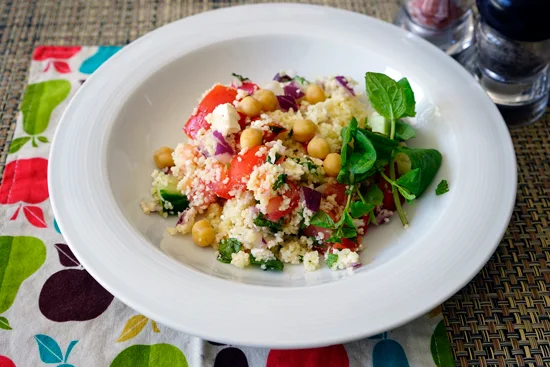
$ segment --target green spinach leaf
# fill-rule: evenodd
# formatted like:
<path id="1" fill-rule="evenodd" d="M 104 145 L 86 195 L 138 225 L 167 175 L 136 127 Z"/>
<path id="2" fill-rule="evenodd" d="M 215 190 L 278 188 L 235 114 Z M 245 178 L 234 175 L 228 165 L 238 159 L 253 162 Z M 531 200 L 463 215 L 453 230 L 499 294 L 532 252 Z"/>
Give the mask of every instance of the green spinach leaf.
<path id="1" fill-rule="evenodd" d="M 411 170 L 397 180 L 397 183 L 403 182 L 405 176 L 407 176 L 405 183 L 408 190 L 417 197 L 421 195 L 431 183 L 435 177 L 442 163 L 442 156 L 440 152 L 434 149 L 418 149 L 403 147 L 399 147 L 395 149 L 395 154 L 400 153 L 405 154 L 409 159 L 411 163 Z M 411 171 L 416 171 L 416 173 L 411 173 Z"/>

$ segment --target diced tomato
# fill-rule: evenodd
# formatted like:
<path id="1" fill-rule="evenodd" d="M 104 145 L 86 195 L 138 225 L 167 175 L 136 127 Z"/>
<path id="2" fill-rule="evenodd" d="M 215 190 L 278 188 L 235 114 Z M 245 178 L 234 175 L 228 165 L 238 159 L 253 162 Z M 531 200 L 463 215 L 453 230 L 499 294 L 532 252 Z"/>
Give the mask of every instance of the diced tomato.
<path id="1" fill-rule="evenodd" d="M 332 244 L 332 248 L 338 250 L 349 249 L 352 251 L 356 251 L 359 247 L 359 245 L 360 237 L 358 237 L 354 239 L 342 238 L 342 243 L 336 243 Z"/>
<path id="2" fill-rule="evenodd" d="M 366 235 L 369 227 L 370 220 L 370 216 L 371 215 L 367 214 L 360 218 L 362 219 L 364 223 L 363 225 L 358 228 L 363 229 L 363 235 Z"/>
<path id="3" fill-rule="evenodd" d="M 219 104 L 231 103 L 236 99 L 237 93 L 237 89 L 217 84 L 213 87 L 204 97 L 199 104 L 195 113 L 191 115 L 184 127 L 184 132 L 191 138 L 195 138 L 196 134 L 202 128 L 207 129 L 211 128 L 209 124 L 204 118 L 215 109 Z"/>
<path id="4" fill-rule="evenodd" d="M 300 196 L 299 190 L 297 190 L 296 185 L 291 182 L 286 182 L 290 189 L 285 192 L 282 196 L 278 196 L 271 199 L 268 203 L 266 210 L 266 218 L 271 221 L 276 222 L 281 218 L 289 214 L 297 207 Z M 289 198 L 290 202 L 288 208 L 281 210 L 279 209 L 285 198 Z"/>
<path id="5" fill-rule="evenodd" d="M 327 239 L 331 237 L 332 235 L 332 230 L 312 225 L 307 226 L 309 227 L 304 228 L 303 233 L 305 236 L 312 237 L 317 237 L 318 233 L 323 233 L 323 239 Z"/>
<path id="6" fill-rule="evenodd" d="M 264 133 L 264 137 L 265 141 L 270 141 L 277 140 L 282 134 L 287 132 L 288 130 L 275 123 L 272 123 L 268 124 L 268 130 Z"/>
<path id="7" fill-rule="evenodd" d="M 220 179 L 212 182 L 209 185 L 210 189 L 219 197 L 226 199 L 230 199 L 232 196 L 228 193 L 233 189 L 229 182 L 224 183 L 228 177 L 228 169 L 224 166 L 220 164 Z"/>
<path id="8" fill-rule="evenodd" d="M 238 155 L 234 156 L 230 164 L 229 172 L 230 184 L 231 188 L 229 191 L 234 188 L 245 189 L 248 180 L 255 167 L 259 166 L 266 161 L 266 154 L 262 154 L 259 156 L 255 155 L 262 146 L 257 146 L 248 150 L 242 155 Z"/>
<path id="9" fill-rule="evenodd" d="M 335 194 L 336 195 L 335 199 L 337 203 L 344 205 L 346 202 L 347 198 L 346 189 L 346 185 L 338 183 L 331 183 L 333 184 L 328 184 L 324 191 L 323 197 L 327 197 Z"/>
<path id="10" fill-rule="evenodd" d="M 392 185 L 389 183 L 380 175 L 379 177 L 378 186 L 384 194 L 383 201 L 383 208 L 391 211 L 395 211 L 396 209 L 394 198 L 393 199 Z M 384 173 L 389 177 L 390 173 L 389 172 L 389 166 L 387 166 Z M 399 193 L 399 197 L 402 205 L 405 200 Z"/>
<path id="11" fill-rule="evenodd" d="M 388 183 L 382 176 L 379 182 L 378 186 L 381 190 L 383 194 L 383 200 L 382 204 L 384 208 L 393 211 L 396 209 L 395 203 L 393 197 L 392 187 L 390 183 Z"/>

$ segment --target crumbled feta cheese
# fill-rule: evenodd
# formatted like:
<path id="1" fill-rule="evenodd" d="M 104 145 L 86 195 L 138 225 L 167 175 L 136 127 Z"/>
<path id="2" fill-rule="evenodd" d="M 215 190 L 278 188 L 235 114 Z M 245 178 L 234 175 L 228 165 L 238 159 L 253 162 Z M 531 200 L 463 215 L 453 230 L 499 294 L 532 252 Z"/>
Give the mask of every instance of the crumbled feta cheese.
<path id="1" fill-rule="evenodd" d="M 342 250 L 333 250 L 332 253 L 338 255 L 338 260 L 332 265 L 331 270 L 339 270 L 351 267 L 357 265 L 361 263 L 357 252 L 352 251 L 349 249 L 344 249 Z"/>
<path id="2" fill-rule="evenodd" d="M 243 268 L 247 267 L 250 263 L 250 258 L 249 254 L 243 251 L 238 251 L 240 252 L 231 254 L 232 260 L 231 259 L 231 264 L 239 268 Z"/>
<path id="3" fill-rule="evenodd" d="M 319 253 L 316 251 L 311 251 L 306 253 L 303 257 L 303 261 L 304 267 L 306 271 L 314 271 L 318 269 L 320 265 L 319 257 Z"/>
<path id="4" fill-rule="evenodd" d="M 207 122 L 211 124 L 212 129 L 218 131 L 225 136 L 236 133 L 240 131 L 240 127 L 239 122 L 240 117 L 237 111 L 233 105 L 229 103 L 224 103 L 226 104 L 219 105 L 214 109 L 212 113 L 208 114 L 205 118 Z"/>
<path id="5" fill-rule="evenodd" d="M 251 253 L 256 260 L 261 261 L 275 260 L 276 258 L 273 253 L 273 252 L 267 249 L 253 249 L 252 248 Z"/>

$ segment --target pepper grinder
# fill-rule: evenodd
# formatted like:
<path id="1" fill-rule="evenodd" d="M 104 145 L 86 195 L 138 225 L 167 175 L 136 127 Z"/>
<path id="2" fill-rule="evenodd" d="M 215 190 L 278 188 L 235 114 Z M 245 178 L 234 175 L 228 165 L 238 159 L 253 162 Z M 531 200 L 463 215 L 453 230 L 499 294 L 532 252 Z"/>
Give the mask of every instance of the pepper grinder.
<path id="1" fill-rule="evenodd" d="M 550 0 L 476 0 L 480 16 L 476 27 L 475 36 L 476 46 L 471 59 L 465 65 L 478 81 L 498 107 L 509 127 L 523 126 L 533 123 L 544 114 L 549 97 L 550 81 L 550 29 L 547 22 L 550 11 Z"/>
<path id="2" fill-rule="evenodd" d="M 452 56 L 458 55 L 473 43 L 474 25 L 472 10 L 474 0 L 404 0 L 403 5 L 394 20 L 394 24 L 427 40 Z"/>

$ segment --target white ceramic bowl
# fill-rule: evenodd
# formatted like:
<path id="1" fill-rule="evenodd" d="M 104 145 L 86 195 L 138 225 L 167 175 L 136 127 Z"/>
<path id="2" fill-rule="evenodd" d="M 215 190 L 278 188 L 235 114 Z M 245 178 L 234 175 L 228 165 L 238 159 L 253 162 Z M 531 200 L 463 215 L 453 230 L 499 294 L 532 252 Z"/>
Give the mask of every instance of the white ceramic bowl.
<path id="1" fill-rule="evenodd" d="M 454 61 L 428 43 L 386 23 L 358 14 L 320 6 L 271 4 L 236 7 L 205 13 L 183 19 L 154 31 L 124 48 L 88 79 L 67 108 L 58 129 L 50 155 L 49 186 L 55 215 L 68 244 L 88 271 L 111 293 L 138 311 L 166 325 L 207 339 L 243 345 L 291 348 L 322 345 L 351 340 L 382 332 L 416 317 L 445 300 L 471 279 L 488 259 L 501 239 L 510 217 L 516 190 L 515 158 L 509 133 L 498 111 L 475 81 Z M 149 194 L 152 152 L 161 145 L 173 145 L 186 139 L 181 129 L 203 91 L 216 82 L 230 82 L 232 72 L 242 73 L 257 81 L 268 80 L 279 70 L 293 69 L 309 78 L 321 75 L 349 75 L 362 82 L 366 71 L 384 72 L 395 78 L 406 76 L 411 81 L 418 103 L 417 133 L 413 146 L 438 148 L 444 156 L 443 165 L 434 183 L 422 199 L 406 208 L 412 226 L 405 231 L 397 219 L 368 233 L 362 261 L 367 264 L 354 273 L 322 271 L 304 274 L 302 266 L 288 266 L 282 274 L 249 269 L 243 270 L 216 262 L 213 250 L 194 247 L 190 238 L 166 236 L 166 221 L 157 216 L 143 215 L 138 202 Z M 435 186 L 443 177 L 449 181 L 451 192 L 438 198 L 433 194 Z M 168 257 L 161 248 L 173 254 Z"/>

